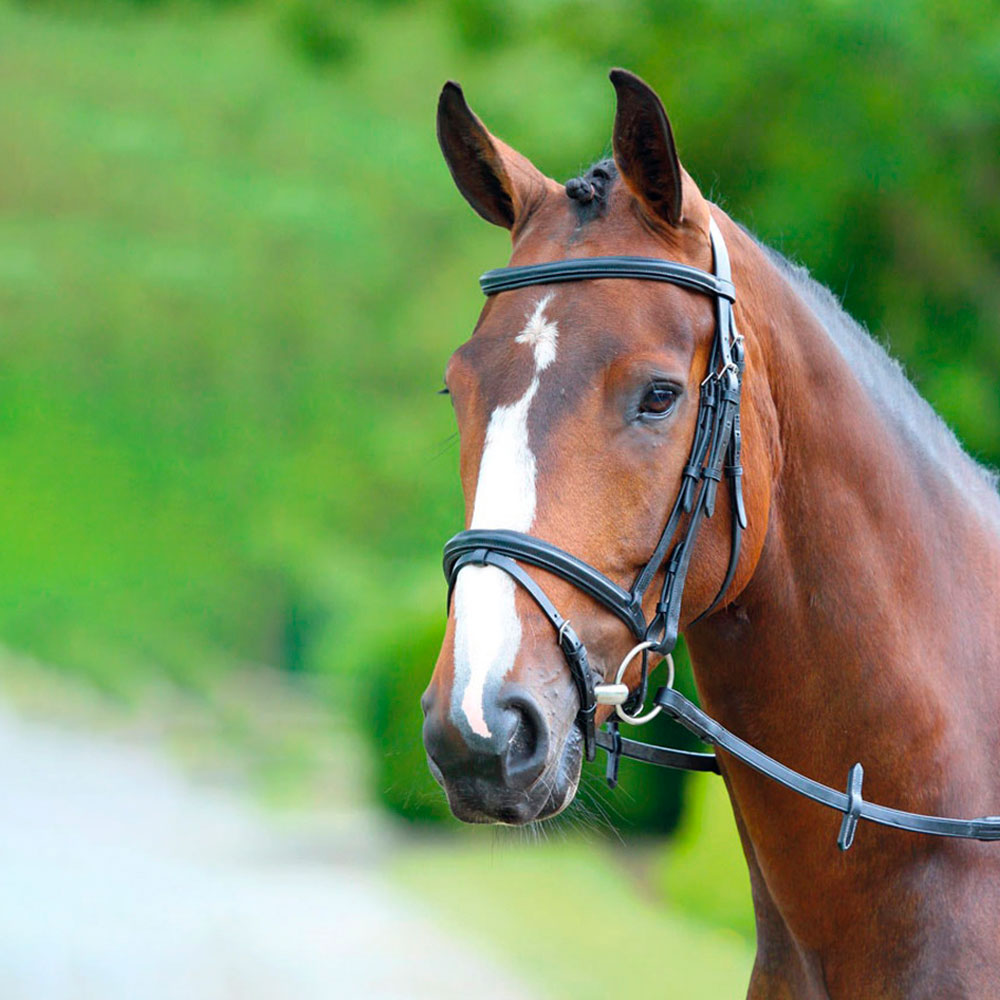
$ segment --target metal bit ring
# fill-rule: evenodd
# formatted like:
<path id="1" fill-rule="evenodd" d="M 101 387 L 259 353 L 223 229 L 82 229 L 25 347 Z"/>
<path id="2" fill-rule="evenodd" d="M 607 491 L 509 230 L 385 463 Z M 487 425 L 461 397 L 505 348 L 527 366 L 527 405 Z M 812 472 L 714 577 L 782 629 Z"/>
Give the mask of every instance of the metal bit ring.
<path id="1" fill-rule="evenodd" d="M 660 713 L 662 707 L 657 705 L 647 713 L 633 716 L 625 712 L 619 703 L 615 707 L 615 711 L 619 718 L 632 725 L 641 725 L 650 721 Z M 620 684 L 629 664 L 635 656 L 656 645 L 653 641 L 647 640 L 637 644 L 625 656 L 618 669 L 615 680 L 615 684 Z M 665 658 L 668 668 L 667 688 L 672 688 L 675 680 L 675 669 L 672 654 L 668 653 Z"/>

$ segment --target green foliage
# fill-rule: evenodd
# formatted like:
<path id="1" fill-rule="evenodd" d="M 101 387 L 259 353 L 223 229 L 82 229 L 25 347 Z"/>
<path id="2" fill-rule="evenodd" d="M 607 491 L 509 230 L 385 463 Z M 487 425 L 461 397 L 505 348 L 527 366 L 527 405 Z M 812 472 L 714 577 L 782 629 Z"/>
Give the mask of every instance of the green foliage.
<path id="1" fill-rule="evenodd" d="M 374 762 L 375 791 L 379 800 L 389 811 L 410 821 L 455 823 L 451 816 L 444 793 L 430 775 L 421 738 L 422 713 L 420 707 L 420 697 L 428 681 L 441 644 L 444 623 L 437 621 L 432 624 L 406 628 L 400 631 L 378 657 L 370 676 L 370 737 Z"/>
<path id="2" fill-rule="evenodd" d="M 446 8 L 455 31 L 463 46 L 469 50 L 487 52 L 499 49 L 510 42 L 512 29 L 512 13 L 511 6 L 498 0 L 482 0 L 476 3 L 470 3 L 465 0 L 450 0 Z"/>
<path id="3" fill-rule="evenodd" d="M 307 61 L 325 68 L 344 62 L 354 52 L 354 38 L 345 19 L 346 4 L 327 2 L 320 0 L 290 0 L 281 11 L 281 23 L 285 37 L 294 50 L 298 51 Z"/>
<path id="4" fill-rule="evenodd" d="M 682 911 L 710 926 L 734 930 L 751 941 L 755 930 L 747 869 L 725 785 L 716 775 L 692 775 L 688 784 L 684 817 L 669 847 L 658 860 L 653 873 L 653 881 L 663 898 Z"/>

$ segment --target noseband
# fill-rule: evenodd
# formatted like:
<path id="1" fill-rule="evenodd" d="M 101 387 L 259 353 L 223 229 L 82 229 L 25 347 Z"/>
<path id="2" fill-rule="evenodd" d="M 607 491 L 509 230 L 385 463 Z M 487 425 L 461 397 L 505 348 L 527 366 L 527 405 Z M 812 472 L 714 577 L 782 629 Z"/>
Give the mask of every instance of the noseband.
<path id="1" fill-rule="evenodd" d="M 730 558 L 726 574 L 714 600 L 694 621 L 704 618 L 720 605 L 734 578 L 747 519 L 742 492 L 740 401 L 745 358 L 744 341 L 734 325 L 735 294 L 727 246 L 714 218 L 709 222 L 714 274 L 679 262 L 653 258 L 622 256 L 571 259 L 491 270 L 479 279 L 486 296 L 536 285 L 599 279 L 635 279 L 668 282 L 715 298 L 715 331 L 706 375 L 701 384 L 695 433 L 675 503 L 653 552 L 628 591 L 582 560 L 547 541 L 517 531 L 494 529 L 462 530 L 445 544 L 443 565 L 450 601 L 459 572 L 468 565 L 491 566 L 508 573 L 531 597 L 554 628 L 579 696 L 577 722 L 583 734 L 585 758 L 593 761 L 598 746 L 608 752 L 607 782 L 615 787 L 620 756 L 674 768 L 720 773 L 716 756 L 651 745 L 622 738 L 614 719 L 599 733 L 594 726 L 597 704 L 613 704 L 629 722 L 645 721 L 659 709 L 710 745 L 715 745 L 767 777 L 804 796 L 844 814 L 837 841 L 842 851 L 850 848 L 860 819 L 911 832 L 978 840 L 1000 840 L 1000 816 L 958 819 L 911 813 L 865 801 L 862 796 L 863 767 L 859 762 L 850 767 L 846 792 L 840 792 L 794 771 L 732 734 L 677 691 L 664 687 L 655 695 L 656 709 L 641 720 L 622 714 L 643 704 L 646 694 L 649 652 L 669 657 L 677 642 L 682 593 L 701 522 L 713 516 L 719 483 L 726 477 L 732 506 Z M 606 683 L 590 666 L 585 645 L 521 562 L 557 575 L 605 607 L 625 623 L 639 642 L 621 665 L 615 684 Z M 627 664 L 639 651 L 642 656 L 641 682 L 633 693 L 620 680 Z M 665 562 L 666 569 L 653 616 L 646 621 L 643 600 Z M 676 544 L 672 544 L 685 515 L 687 520 Z"/>

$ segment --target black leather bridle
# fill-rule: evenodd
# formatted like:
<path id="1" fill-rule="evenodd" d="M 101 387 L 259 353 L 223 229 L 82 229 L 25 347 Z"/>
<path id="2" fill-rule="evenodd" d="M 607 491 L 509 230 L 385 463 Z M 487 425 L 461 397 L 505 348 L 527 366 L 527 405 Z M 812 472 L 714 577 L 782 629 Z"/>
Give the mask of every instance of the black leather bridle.
<path id="1" fill-rule="evenodd" d="M 598 746 L 608 753 L 607 780 L 614 788 L 621 756 L 674 768 L 720 773 L 715 755 L 649 745 L 621 737 L 615 719 L 597 733 L 594 716 L 599 703 L 621 705 L 625 710 L 645 702 L 649 652 L 668 657 L 676 645 L 684 584 L 701 522 L 713 515 L 720 481 L 726 477 L 732 509 L 730 560 L 717 596 L 695 621 L 707 616 L 721 604 L 734 578 L 747 519 L 742 492 L 740 400 L 745 358 L 744 340 L 737 331 L 733 313 L 735 293 L 726 243 L 713 217 L 709 226 L 715 273 L 670 260 L 625 256 L 568 259 L 490 270 L 479 281 L 486 296 L 536 285 L 599 279 L 639 279 L 671 283 L 715 298 L 715 332 L 706 375 L 701 384 L 695 433 L 676 500 L 654 551 L 628 591 L 582 560 L 543 539 L 512 530 L 474 529 L 460 532 L 445 544 L 443 565 L 450 601 L 459 572 L 468 565 L 491 566 L 508 573 L 532 598 L 553 627 L 579 696 L 578 724 L 583 734 L 585 758 L 593 761 Z M 910 813 L 867 802 L 861 796 L 863 769 L 859 762 L 851 767 L 845 793 L 798 774 L 735 736 L 675 690 L 665 687 L 654 698 L 659 708 L 705 742 L 720 747 L 758 772 L 807 797 L 844 814 L 837 843 L 844 851 L 851 846 L 859 819 L 915 832 L 979 840 L 1000 840 L 1000 816 L 965 820 Z M 619 684 L 608 684 L 591 669 L 583 642 L 521 562 L 548 571 L 574 585 L 621 619 L 640 642 L 642 657 L 641 682 L 633 693 Z M 645 594 L 665 563 L 664 578 L 652 618 L 647 622 L 643 608 Z M 675 544 L 683 518 L 688 517 Z"/>
<path id="2" fill-rule="evenodd" d="M 491 565 L 506 572 L 529 593 L 555 629 L 579 695 L 578 721 L 583 733 L 586 760 L 594 760 L 597 743 L 594 721 L 599 684 L 590 667 L 585 647 L 566 619 L 517 560 L 550 571 L 576 586 L 620 618 L 639 641 L 651 643 L 643 652 L 642 682 L 633 701 L 644 701 L 648 652 L 667 656 L 676 645 L 681 602 L 688 567 L 702 519 L 713 515 L 719 482 L 725 476 L 730 480 L 733 509 L 731 554 L 726 575 L 706 615 L 719 604 L 734 577 L 740 549 L 741 530 L 747 525 L 741 487 L 739 408 L 743 365 L 743 341 L 735 329 L 732 306 L 735 296 L 726 244 L 713 219 L 711 233 L 715 274 L 679 262 L 643 257 L 608 257 L 573 259 L 489 271 L 479 281 L 487 296 L 532 285 L 600 278 L 632 278 L 669 282 L 715 298 L 716 329 L 706 376 L 701 385 L 696 426 L 691 451 L 671 513 L 650 558 L 627 591 L 587 563 L 548 542 L 523 533 L 506 530 L 466 530 L 453 537 L 444 548 L 444 571 L 449 583 L 449 599 L 459 571 L 467 565 Z M 666 570 L 654 614 L 647 623 L 643 609 L 644 596 L 666 559 Z M 683 517 L 690 515 L 679 541 L 670 549 Z"/>

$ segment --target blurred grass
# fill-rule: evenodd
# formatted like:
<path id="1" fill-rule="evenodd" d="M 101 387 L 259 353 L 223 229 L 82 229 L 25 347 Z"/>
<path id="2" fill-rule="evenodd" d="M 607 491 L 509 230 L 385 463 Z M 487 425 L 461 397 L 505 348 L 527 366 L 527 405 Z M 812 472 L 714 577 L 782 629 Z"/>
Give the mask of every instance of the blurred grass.
<path id="1" fill-rule="evenodd" d="M 133 747 L 153 748 L 166 754 L 181 772 L 197 783 L 238 789 L 273 818 L 320 818 L 331 812 L 355 814 L 369 805 L 371 760 L 346 726 L 340 712 L 324 706 L 325 694 L 313 681 L 258 667 L 222 673 L 199 690 L 187 690 L 163 681 L 148 685 L 140 701 L 124 704 L 118 693 L 95 687 L 88 679 L 0 646 L 0 714 L 7 711 L 55 730 L 94 734 L 118 744 L 126 756 Z"/>
<path id="2" fill-rule="evenodd" d="M 578 841 L 516 844 L 498 836 L 492 845 L 451 843 L 445 846 L 413 848 L 398 859 L 395 871 L 400 882 L 437 910 L 445 924 L 469 936 L 535 985 L 543 996 L 568 1000 L 604 1000 L 616 990 L 633 997 L 737 997 L 745 994 L 754 955 L 750 943 L 736 931 L 710 925 L 654 898 L 641 865 L 634 871 L 623 865 L 630 853 L 634 864 L 640 852 L 636 847 L 592 846 Z"/>
<path id="3" fill-rule="evenodd" d="M 574 803 L 566 817 L 533 830 L 478 831 L 446 842 L 414 840 L 398 856 L 393 869 L 400 882 L 436 910 L 444 923 L 473 938 L 553 998 L 602 1000 L 609 995 L 609 974 L 633 996 L 737 997 L 745 993 L 753 958 L 754 922 L 747 872 L 724 783 L 716 775 L 692 775 L 686 786 L 687 807 L 679 830 L 667 844 L 656 838 L 604 842 L 594 829 L 581 834 L 578 826 L 591 827 L 595 819 Z"/>

